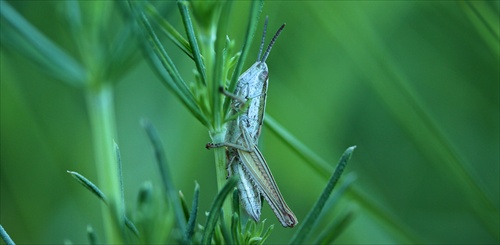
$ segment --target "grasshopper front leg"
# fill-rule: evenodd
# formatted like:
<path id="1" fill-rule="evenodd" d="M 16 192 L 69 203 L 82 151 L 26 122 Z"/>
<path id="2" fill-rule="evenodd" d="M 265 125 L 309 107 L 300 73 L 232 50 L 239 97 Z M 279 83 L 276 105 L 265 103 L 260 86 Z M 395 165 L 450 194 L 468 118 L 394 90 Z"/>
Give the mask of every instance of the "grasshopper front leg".
<path id="1" fill-rule="evenodd" d="M 253 152 L 254 150 L 255 149 L 251 146 L 254 144 L 247 130 L 244 126 L 244 125 L 240 124 L 239 126 L 241 135 L 240 136 L 244 144 L 242 145 L 229 142 L 211 143 L 211 142 L 206 144 L 206 148 L 208 149 L 224 147 L 232 148 L 238 150 L 240 150 L 248 152 Z"/>

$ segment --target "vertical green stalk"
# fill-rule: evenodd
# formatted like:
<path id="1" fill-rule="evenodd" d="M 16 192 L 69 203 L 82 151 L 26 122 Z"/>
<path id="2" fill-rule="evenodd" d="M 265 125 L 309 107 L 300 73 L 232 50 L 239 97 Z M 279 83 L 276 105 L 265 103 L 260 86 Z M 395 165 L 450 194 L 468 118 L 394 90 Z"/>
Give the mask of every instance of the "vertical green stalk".
<path id="1" fill-rule="evenodd" d="M 89 112 L 90 121 L 96 165 L 98 176 L 99 185 L 101 189 L 108 198 L 108 207 L 103 203 L 101 206 L 105 231 L 107 239 L 107 243 L 114 244 L 119 244 L 123 243 L 122 236 L 122 229 L 124 222 L 124 211 L 123 205 L 120 205 L 121 200 L 120 177 L 118 162 L 116 159 L 114 145 L 113 143 L 117 135 L 114 115 L 113 92 L 113 86 L 109 83 L 97 82 L 98 86 L 90 86 L 87 92 L 87 104 Z"/>
<path id="2" fill-rule="evenodd" d="M 224 187 L 227 181 L 226 176 L 227 178 L 226 163 L 226 155 L 225 148 L 221 147 L 222 148 L 214 148 L 214 155 L 216 167 L 216 171 L 217 185 L 219 192 Z M 230 202 L 226 201 L 223 205 L 222 209 L 223 209 L 224 220 L 228 222 L 231 220 L 232 211 Z M 214 142 L 224 142 L 225 138 L 225 129 L 221 129 L 221 130 L 215 133 L 211 133 L 211 137 Z"/>
<path id="3" fill-rule="evenodd" d="M 221 110 L 222 101 L 223 95 L 219 92 L 219 88 L 224 86 L 226 77 L 222 72 L 224 67 L 223 56 L 226 41 L 227 29 L 227 19 L 229 15 L 230 2 L 215 2 L 208 4 L 205 3 L 201 4 L 191 3 L 195 19 L 198 20 L 198 29 L 195 33 L 191 20 L 187 2 L 179 1 L 178 3 L 185 26 L 187 35 L 195 57 L 195 61 L 204 86 L 207 90 L 205 102 L 209 105 L 210 111 L 207 117 L 210 121 L 209 133 L 213 142 L 224 142 L 225 138 L 225 134 L 224 115 Z M 226 184 L 226 156 L 224 148 L 218 148 L 214 150 L 215 165 L 218 190 L 221 191 Z M 231 221 L 231 207 L 230 203 L 225 201 L 222 208 L 225 221 Z M 197 59 L 198 55 L 201 58 Z"/>
<path id="4" fill-rule="evenodd" d="M 214 52 L 212 68 L 211 84 L 211 97 L 213 112 L 213 121 L 218 138 L 215 140 L 225 140 L 225 133 L 226 131 L 224 119 L 224 114 L 222 110 L 222 99 L 223 97 L 219 91 L 219 87 L 225 87 L 226 79 L 226 74 L 223 74 L 225 63 L 224 56 L 224 52 L 227 52 L 226 42 L 229 11 L 231 7 L 231 2 L 226 2 L 216 11 L 214 11 L 215 16 L 219 16 L 218 21 L 218 25 L 213 25 L 215 28 L 211 32 L 213 41 L 211 42 Z M 227 161 L 226 150 L 223 148 L 219 148 L 214 152 L 216 167 L 216 171 L 218 190 L 222 192 L 222 189 L 227 183 L 226 175 L 227 177 Z M 227 198 L 222 207 L 223 212 L 224 222 L 228 225 L 232 218 L 231 198 Z M 221 141 L 213 141 L 216 142 L 223 142 Z"/>

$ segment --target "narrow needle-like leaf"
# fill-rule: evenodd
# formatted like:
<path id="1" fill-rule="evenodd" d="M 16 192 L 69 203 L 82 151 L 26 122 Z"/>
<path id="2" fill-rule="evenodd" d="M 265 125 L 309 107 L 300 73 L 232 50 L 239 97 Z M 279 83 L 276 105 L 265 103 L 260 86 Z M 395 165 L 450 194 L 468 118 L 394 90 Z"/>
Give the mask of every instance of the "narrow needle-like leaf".
<path id="1" fill-rule="evenodd" d="M 215 231 L 216 225 L 221 213 L 221 209 L 224 202 L 225 198 L 229 195 L 236 185 L 238 181 L 238 177 L 231 177 L 227 182 L 218 194 L 211 207 L 209 217 L 208 215 L 207 221 L 205 226 L 205 230 L 203 235 L 201 244 L 211 244 L 212 237 Z"/>
<path id="2" fill-rule="evenodd" d="M 173 206 L 176 217 L 177 224 L 180 229 L 184 231 L 186 226 L 182 208 L 180 205 L 176 190 L 172 181 L 172 176 L 169 169 L 162 142 L 157 131 L 154 127 L 147 119 L 142 120 L 142 125 L 145 130 L 152 145 L 154 149 L 155 154 L 158 167 L 166 194 L 171 201 Z"/>
<path id="3" fill-rule="evenodd" d="M 190 45 L 192 49 L 193 55 L 196 65 L 198 71 L 201 76 L 202 83 L 205 85 L 207 84 L 206 80 L 207 81 L 205 68 L 196 37 L 190 16 L 188 8 L 188 1 L 179 0 L 177 3 L 180 11 L 185 28 L 186 32 Z"/>
<path id="4" fill-rule="evenodd" d="M 221 113 L 222 95 L 219 88 L 224 87 L 226 78 L 223 72 L 226 65 L 224 60 L 227 50 L 224 49 L 227 48 L 227 34 L 227 28 L 229 21 L 229 16 L 230 8 L 232 3 L 230 1 L 222 5 L 222 10 L 219 19 L 219 24 L 217 29 L 216 38 L 214 46 L 215 51 L 215 65 L 212 69 L 212 82 L 209 82 L 209 86 L 211 86 L 209 96 L 211 96 L 211 102 L 213 110 L 213 118 L 212 118 L 214 125 L 222 125 L 225 113 Z"/>
<path id="5" fill-rule="evenodd" d="M 82 175 L 76 172 L 72 171 L 67 171 L 67 173 L 68 173 L 73 177 L 81 184 L 95 195 L 105 203 L 107 204 L 107 199 L 103 192 L 94 184 L 89 180 Z"/>
<path id="6" fill-rule="evenodd" d="M 15 245 L 14 241 L 13 241 L 5 230 L 2 226 L 1 224 L 0 227 L 0 236 L 7 245 Z"/>
<path id="7" fill-rule="evenodd" d="M 124 191 L 123 180 L 122 171 L 122 167 L 121 156 L 119 148 L 117 143 L 115 142 L 114 141 L 114 146 L 116 159 L 118 168 L 118 173 L 120 189 L 120 196 L 119 205 L 121 206 L 120 210 L 125 210 Z"/>
<path id="8" fill-rule="evenodd" d="M 135 17 L 139 24 L 142 33 L 146 41 L 150 45 L 143 45 L 149 58 L 148 60 L 152 65 L 162 80 L 174 93 L 198 120 L 205 126 L 209 126 L 208 120 L 201 111 L 194 96 L 188 86 L 182 78 L 174 63 L 164 48 L 144 12 L 136 6 L 136 4 L 129 0 L 129 2 Z"/>
<path id="9" fill-rule="evenodd" d="M 199 190 L 200 188 L 198 183 L 196 181 L 195 185 L 195 189 L 194 192 L 192 205 L 190 214 L 185 233 L 185 241 L 190 241 L 194 233 L 194 231 L 196 223 L 196 219 L 198 212 L 199 194 Z"/>
<path id="10" fill-rule="evenodd" d="M 160 15 L 156 9 L 152 4 L 148 2 L 144 2 L 144 7 L 146 12 L 157 22 L 161 29 L 171 41 L 193 60 L 194 60 L 193 53 L 188 41 L 184 39 L 180 33 L 167 21 Z"/>
<path id="11" fill-rule="evenodd" d="M 291 240 L 290 244 L 302 244 L 304 240 L 309 234 L 324 206 L 339 179 L 343 172 L 348 161 L 352 155 L 352 153 L 356 146 L 352 146 L 347 149 L 341 157 L 337 166 L 327 185 L 323 191 L 320 197 L 303 222 L 299 229 L 294 235 Z"/>
<path id="12" fill-rule="evenodd" d="M 138 237 L 139 236 L 139 232 L 134 223 L 126 216 L 124 218 L 126 227 L 131 231 Z"/>
<path id="13" fill-rule="evenodd" d="M 307 163 L 321 176 L 328 179 L 328 174 L 333 171 L 326 161 L 312 151 L 272 118 L 271 116 L 266 115 L 265 125 L 269 127 L 285 144 Z M 400 222 L 397 218 L 360 191 L 355 188 L 348 189 L 346 194 L 378 219 L 382 221 L 397 233 L 402 235 L 406 239 L 415 243 L 420 243 L 420 239 L 416 236 L 412 230 Z"/>
<path id="14" fill-rule="evenodd" d="M 60 80 L 79 87 L 83 86 L 87 79 L 85 69 L 72 57 L 32 25 L 4 0 L 0 1 L 1 27 L 1 36 L 2 44 L 6 43 L 42 67 L 44 72 Z"/>

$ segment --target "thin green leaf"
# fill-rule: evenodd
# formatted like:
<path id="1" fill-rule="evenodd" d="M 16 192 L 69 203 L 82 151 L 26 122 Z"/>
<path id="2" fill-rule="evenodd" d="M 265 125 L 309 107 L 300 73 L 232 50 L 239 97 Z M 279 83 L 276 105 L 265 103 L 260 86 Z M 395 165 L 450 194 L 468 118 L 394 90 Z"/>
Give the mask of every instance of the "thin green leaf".
<path id="1" fill-rule="evenodd" d="M 194 59 L 198 72 L 201 76 L 201 81 L 206 87 L 207 80 L 205 68 L 196 37 L 189 12 L 188 7 L 189 2 L 180 0 L 177 2 L 181 14 L 185 29 L 188 39 L 190 46 L 191 46 Z"/>
<path id="2" fill-rule="evenodd" d="M 338 203 L 340 199 L 348 188 L 352 186 L 352 184 L 356 179 L 357 178 L 356 174 L 352 173 L 350 173 L 345 177 L 337 191 L 330 197 L 328 201 L 323 208 L 322 214 L 329 211 L 330 210 L 332 210 L 334 205 Z M 328 237 L 332 239 L 333 239 L 338 236 L 342 233 L 344 229 L 338 229 L 338 226 L 334 229 L 329 227 L 328 229 L 323 228 L 323 233 L 329 233 Z M 314 230 L 318 229 L 317 225 L 320 219 L 319 218 L 311 229 Z M 334 224 L 338 225 L 339 221 L 338 222 L 337 218 L 333 220 L 335 222 L 330 222 L 330 226 L 333 226 Z M 347 225 L 347 223 L 343 224 Z M 318 238 L 315 239 L 318 240 Z"/>
<path id="3" fill-rule="evenodd" d="M 75 60 L 58 46 L 32 25 L 5 1 L 0 1 L 0 11 L 2 19 L 1 32 L 0 36 L 3 44 L 7 44 L 41 67 L 44 72 L 55 78 L 68 83 L 73 86 L 82 87 L 87 79 L 85 69 Z"/>
<path id="4" fill-rule="evenodd" d="M 221 113 L 221 104 L 223 97 L 220 92 L 220 88 L 224 86 L 226 78 L 224 72 L 225 65 L 226 47 L 227 28 L 229 21 L 229 14 L 232 2 L 227 2 L 222 6 L 222 10 L 220 14 L 214 47 L 215 51 L 215 63 L 212 74 L 213 74 L 211 85 L 209 96 L 212 96 L 213 120 L 213 125 L 222 125 L 224 121 L 225 113 Z"/>
<path id="5" fill-rule="evenodd" d="M 334 240 L 346 229 L 348 225 L 352 222 L 354 215 L 351 211 L 345 214 L 340 217 L 342 218 L 336 219 L 327 226 L 317 237 L 313 244 L 333 244 Z"/>
<path id="6" fill-rule="evenodd" d="M 199 193 L 199 189 L 200 189 L 199 185 L 196 181 L 195 183 L 195 187 L 194 191 L 193 200 L 191 207 L 191 211 L 189 215 L 189 218 L 185 232 L 185 238 L 184 236 L 185 241 L 190 241 L 194 234 L 194 230 L 196 225 L 196 218 L 198 213 Z"/>
<path id="7" fill-rule="evenodd" d="M 15 245 L 14 241 L 12 240 L 6 231 L 0 223 L 0 236 L 7 245 Z"/>
<path id="8" fill-rule="evenodd" d="M 114 3 L 116 8 L 122 16 L 123 24 L 120 28 L 117 34 L 114 35 L 111 44 L 105 49 L 106 55 L 105 63 L 106 79 L 110 81 L 118 81 L 132 69 L 137 63 L 143 59 L 138 48 L 139 40 L 139 35 L 137 22 L 134 18 L 134 14 L 130 11 L 130 7 L 126 1 L 115 1 Z"/>
<path id="9" fill-rule="evenodd" d="M 338 203 L 340 199 L 348 188 L 352 187 L 352 183 L 357 179 L 357 175 L 354 173 L 350 173 L 345 177 L 337 191 L 330 197 L 328 201 L 325 205 L 323 209 L 325 211 L 332 210 L 334 205 Z"/>
<path id="10" fill-rule="evenodd" d="M 73 177 L 81 184 L 95 195 L 105 203 L 107 204 L 107 199 L 103 192 L 94 184 L 82 175 L 76 172 L 72 171 L 67 171 L 67 173 L 68 173 Z"/>
<path id="11" fill-rule="evenodd" d="M 116 159 L 118 168 L 118 172 L 120 189 L 120 202 L 118 205 L 122 206 L 120 210 L 125 210 L 124 186 L 123 184 L 122 167 L 121 156 L 119 148 L 117 143 L 115 142 L 114 141 L 114 146 Z M 124 221 L 126 227 L 132 231 L 137 237 L 139 234 L 137 229 L 131 220 L 127 217 L 125 213 L 123 213 L 123 223 Z"/>
<path id="12" fill-rule="evenodd" d="M 151 123 L 146 119 L 142 119 L 142 125 L 145 130 L 152 145 L 153 146 L 157 163 L 164 189 L 173 206 L 177 224 L 182 231 L 184 231 L 186 226 L 185 221 L 184 215 L 182 209 L 178 200 L 177 192 L 172 181 L 171 173 L 169 169 L 162 142 L 157 131 Z"/>
<path id="13" fill-rule="evenodd" d="M 225 244 L 234 244 L 234 242 L 232 238 L 231 233 L 227 226 L 227 222 L 224 219 L 224 215 L 221 215 L 220 218 L 221 219 L 219 223 L 220 225 L 222 236 Z M 224 212 L 224 210 L 221 211 Z M 228 217 L 230 217 L 229 215 Z"/>
<path id="14" fill-rule="evenodd" d="M 146 47 L 146 53 L 149 55 L 147 60 L 151 65 L 158 76 L 167 87 L 173 91 L 175 96 L 177 96 L 180 100 L 188 109 L 198 121 L 202 123 L 204 126 L 209 127 L 208 119 L 207 119 L 198 106 L 196 100 L 193 95 L 190 91 L 188 91 L 189 95 L 186 97 L 183 91 L 184 89 L 180 89 L 175 82 L 164 68 L 163 64 L 157 55 L 153 51 L 150 47 Z"/>
<path id="15" fill-rule="evenodd" d="M 129 0 L 129 4 L 140 27 L 139 29 L 143 35 L 146 41 L 150 45 L 142 45 L 145 49 L 146 54 L 148 54 L 148 60 L 155 69 L 155 70 L 166 86 L 169 87 L 180 100 L 203 125 L 209 126 L 208 121 L 201 112 L 196 102 L 196 100 L 189 88 L 180 75 L 171 59 L 157 36 L 144 12 L 133 2 Z"/>
<path id="16" fill-rule="evenodd" d="M 221 231 L 220 227 L 220 223 L 217 224 L 219 224 L 218 229 L 215 229 L 214 232 L 213 237 L 213 241 L 211 241 L 215 244 L 223 244 L 224 242 L 224 241 Z"/>
<path id="17" fill-rule="evenodd" d="M 493 201 L 481 178 L 477 178 L 476 171 L 472 168 L 473 163 L 468 162 L 444 128 L 435 119 L 427 105 L 429 101 L 412 86 L 414 82 L 406 71 L 407 69 L 397 62 L 397 58 L 391 56 L 390 47 L 381 35 L 373 29 L 373 23 L 362 10 L 358 8 L 359 11 L 354 12 L 359 29 L 348 34 L 352 37 L 348 39 L 336 39 L 347 52 L 348 56 L 355 57 L 353 65 L 359 70 L 359 74 L 366 75 L 362 80 L 367 82 L 403 130 L 408 134 L 409 138 L 428 161 L 425 162 L 441 170 L 443 175 L 453 176 L 453 182 L 462 190 L 472 209 L 483 225 L 496 239 L 500 239 L 499 225 L 497 217 L 499 212 L 498 206 Z M 383 212 L 386 220 L 391 219 L 391 225 L 394 230 L 399 230 L 402 236 L 411 235 L 409 231 L 403 232 L 402 227 L 406 227 L 403 222 L 388 217 L 388 212 Z M 326 32 L 337 33 L 342 30 L 331 28 L 332 18 L 322 20 L 322 29 Z M 365 41 L 356 43 L 350 42 L 352 38 Z M 494 49 L 498 50 L 498 40 L 494 44 Z M 365 198 L 358 192 L 356 198 Z M 375 208 L 375 204 L 370 201 L 371 208 Z M 381 211 L 380 206 L 375 209 Z M 414 239 L 412 243 L 419 243 Z M 416 236 L 410 236 L 413 240 Z M 474 92 L 470 95 L 474 97 Z M 379 217 L 383 216 L 375 214 Z"/>
<path id="18" fill-rule="evenodd" d="M 216 225 L 221 213 L 221 209 L 225 199 L 231 192 L 237 184 L 238 178 L 236 177 L 231 177 L 227 182 L 218 194 L 216 198 L 211 206 L 210 213 L 208 217 L 206 222 L 205 229 L 202 239 L 201 244 L 211 244 L 212 237 L 215 231 Z"/>
<path id="19" fill-rule="evenodd" d="M 249 239 L 249 244 L 256 245 L 261 244 L 262 242 L 262 238 L 260 237 L 253 237 Z"/>
<path id="20" fill-rule="evenodd" d="M 237 53 L 233 55 L 234 51 L 235 41 L 230 39 L 228 35 L 224 36 L 220 38 L 224 38 L 225 42 L 224 43 L 224 47 L 222 51 L 222 59 L 223 63 L 222 68 L 222 74 L 223 76 L 220 82 L 220 86 L 221 86 L 226 89 L 226 85 L 230 82 L 230 71 L 233 70 L 233 69 L 237 62 L 239 57 L 240 53 Z"/>
<path id="21" fill-rule="evenodd" d="M 236 86 L 238 79 L 240 75 L 252 42 L 255 32 L 257 28 L 257 25 L 263 5 L 263 0 L 259 0 L 257 1 L 252 1 L 252 2 L 247 29 L 240 56 L 238 60 L 235 68 L 232 75 L 230 83 L 228 87 L 228 91 L 233 92 Z M 230 105 L 230 100 L 225 100 L 223 108 L 224 112 L 228 112 Z"/>
<path id="22" fill-rule="evenodd" d="M 84 50 L 82 42 L 81 33 L 83 33 L 83 23 L 80 2 L 77 0 L 66 0 L 65 3 L 65 9 L 64 13 L 65 17 L 72 40 L 76 45 L 78 50 Z"/>
<path id="23" fill-rule="evenodd" d="M 188 207 L 187 202 L 181 190 L 180 192 L 179 190 L 178 195 L 182 209 L 183 214 L 184 216 L 184 220 L 189 220 L 190 214 L 189 208 Z"/>
<path id="24" fill-rule="evenodd" d="M 272 230 L 274 229 L 274 224 L 271 225 L 267 228 L 265 232 L 262 236 L 262 243 L 264 243 L 270 235 Z M 264 220 L 262 223 L 263 223 L 266 221 Z"/>
<path id="25" fill-rule="evenodd" d="M 238 188 L 233 190 L 232 201 L 232 210 L 233 214 L 231 218 L 231 232 L 233 243 L 239 244 L 239 235 L 241 231 L 240 207 L 240 201 Z"/>
<path id="26" fill-rule="evenodd" d="M 139 237 L 139 232 L 134 223 L 126 216 L 124 218 L 125 224 L 128 229 L 133 232 L 136 237 Z"/>
<path id="27" fill-rule="evenodd" d="M 318 217 L 335 186 L 343 172 L 347 163 L 351 157 L 353 150 L 357 147 L 353 146 L 347 149 L 344 153 L 340 159 L 335 171 L 329 180 L 327 185 L 320 196 L 320 197 L 304 220 L 302 224 L 292 238 L 290 244 L 302 244 L 305 238 L 308 236 L 318 219 Z"/>
<path id="28" fill-rule="evenodd" d="M 170 40 L 186 54 L 192 59 L 194 60 L 193 53 L 188 41 L 184 37 L 165 19 L 159 14 L 157 10 L 153 5 L 148 2 L 144 2 L 144 8 L 147 14 L 153 18 L 159 26 L 160 28 Z"/>
<path id="29" fill-rule="evenodd" d="M 327 162 L 312 151 L 278 123 L 270 116 L 266 115 L 265 125 L 281 139 L 286 145 L 307 163 L 314 170 L 320 175 L 325 178 L 327 178 L 329 173 L 333 171 L 331 167 L 328 166 Z M 393 215 L 374 201 L 368 196 L 364 194 L 359 190 L 354 187 L 349 189 L 348 188 L 346 195 L 355 201 L 376 218 L 393 230 L 395 234 L 400 234 L 401 236 L 414 243 L 421 243 L 419 238 L 412 232 L 410 228 L 406 226 Z"/>
<path id="30" fill-rule="evenodd" d="M 239 193 L 238 189 L 235 189 L 233 192 L 233 200 L 232 205 L 233 213 L 239 214 L 238 215 L 239 217 L 240 213 L 240 206 Z"/>
<path id="31" fill-rule="evenodd" d="M 165 69 L 172 78 L 176 85 L 184 95 L 190 94 L 189 90 L 187 86 L 183 80 L 174 63 L 164 48 L 152 27 L 145 13 L 141 11 L 137 14 L 140 15 L 137 17 L 142 28 L 141 29 L 146 35 L 151 46 L 155 53 L 158 57 Z"/>
<path id="32" fill-rule="evenodd" d="M 97 237 L 95 233 L 95 231 L 90 224 L 89 226 L 88 224 L 87 229 L 87 237 L 90 245 L 95 245 L 99 242 L 97 242 Z"/>
<path id="33" fill-rule="evenodd" d="M 118 205 L 119 205 L 122 207 L 118 210 L 125 210 L 124 190 L 123 181 L 122 171 L 122 167 L 121 156 L 119 148 L 116 142 L 113 142 L 114 144 L 115 155 L 117 163 L 118 171 L 119 182 L 120 194 L 120 199 Z M 124 212 L 123 215 L 125 216 Z"/>
<path id="34" fill-rule="evenodd" d="M 231 225 L 231 230 L 233 242 L 236 244 L 240 244 L 238 238 L 241 231 L 241 222 L 239 216 L 239 214 L 235 212 L 236 213 L 233 213 Z"/>
<path id="35" fill-rule="evenodd" d="M 155 70 L 166 86 L 169 87 L 180 100 L 202 124 L 208 127 L 209 125 L 208 121 L 197 105 L 195 98 L 178 72 L 173 62 L 162 45 L 144 13 L 137 10 L 134 11 L 137 12 L 136 20 L 140 23 L 141 29 L 149 44 L 144 46 L 148 55 L 148 60 L 155 69 Z"/>

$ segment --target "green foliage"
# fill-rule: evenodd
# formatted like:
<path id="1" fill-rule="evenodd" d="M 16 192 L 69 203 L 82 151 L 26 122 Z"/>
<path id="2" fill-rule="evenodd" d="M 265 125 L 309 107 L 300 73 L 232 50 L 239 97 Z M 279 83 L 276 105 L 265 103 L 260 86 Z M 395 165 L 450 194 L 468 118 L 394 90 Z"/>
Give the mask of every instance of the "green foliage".
<path id="1" fill-rule="evenodd" d="M 285 197 L 299 219 L 299 227 L 292 229 L 273 228 L 274 217 L 263 208 L 264 221 L 256 223 L 239 210 L 238 197 L 233 193 L 233 208 L 227 200 L 234 188 L 235 179 L 226 180 L 225 149 L 213 150 L 218 190 L 212 190 L 214 165 L 209 154 L 202 152 L 207 130 L 212 142 L 222 142 L 230 103 L 219 91 L 220 86 L 232 92 L 249 56 L 264 2 L 189 2 L 95 1 L 19 2 L 1 0 L 1 20 L 2 152 L 0 177 L 2 196 L 0 221 L 18 243 L 143 243 L 207 243 L 244 244 L 281 243 L 290 238 L 292 243 L 328 244 L 333 243 L 498 243 L 500 236 L 498 173 L 499 93 L 499 3 L 489 1 L 431 2 L 289 2 L 286 7 L 272 1 L 266 4 L 272 22 L 287 22 L 287 30 L 269 60 L 271 82 L 265 123 L 271 134 L 263 133 L 262 149 L 274 172 Z M 341 149 L 353 144 L 360 146 L 352 167 L 360 178 L 347 175 L 331 193 L 340 175 L 331 163 Z M 102 215 L 94 204 L 62 174 L 65 169 L 82 185 L 102 201 Z M 144 119 L 143 126 L 152 145 L 153 152 L 134 122 L 146 115 L 159 122 L 161 135 Z M 139 46 L 158 78 L 170 91 L 159 90 L 149 69 L 142 65 Z M 0 234 L 7 244 L 14 244 L 1 225 Z M 132 203 L 129 193 L 137 193 L 136 208 L 124 204 Z M 337 167 L 343 166 L 349 155 L 349 147 Z M 40 8 L 51 12 L 42 16 L 32 10 Z M 188 190 L 189 203 L 179 189 Z M 119 142 L 123 155 L 113 141 Z"/>
<path id="2" fill-rule="evenodd" d="M 320 197 L 304 220 L 302 224 L 292 238 L 290 244 L 303 244 L 305 239 L 310 233 L 316 224 L 323 209 L 332 192 L 344 170 L 346 166 L 349 159 L 350 159 L 353 152 L 356 147 L 352 146 L 346 150 L 339 161 L 334 173 L 329 180 L 327 185 L 323 191 Z"/>
<path id="3" fill-rule="evenodd" d="M 257 224 L 254 220 L 248 219 L 244 227 L 242 227 L 242 223 L 237 213 L 233 214 L 233 220 L 232 224 L 233 230 L 232 229 L 233 239 L 233 244 L 263 244 L 269 236 L 274 228 L 274 224 L 269 226 L 265 230 L 266 219 Z"/>
<path id="4" fill-rule="evenodd" d="M 210 244 L 217 225 L 218 225 L 218 220 L 221 214 L 221 210 L 223 203 L 227 197 L 236 186 L 238 179 L 236 178 L 232 178 L 228 180 L 228 181 L 221 191 L 220 191 L 211 207 L 210 211 L 204 230 L 203 236 L 201 242 L 203 244 Z"/>

